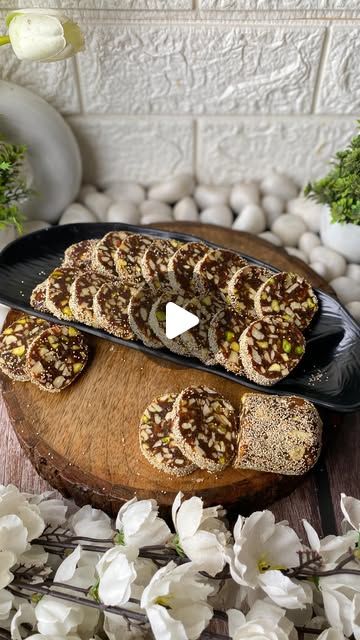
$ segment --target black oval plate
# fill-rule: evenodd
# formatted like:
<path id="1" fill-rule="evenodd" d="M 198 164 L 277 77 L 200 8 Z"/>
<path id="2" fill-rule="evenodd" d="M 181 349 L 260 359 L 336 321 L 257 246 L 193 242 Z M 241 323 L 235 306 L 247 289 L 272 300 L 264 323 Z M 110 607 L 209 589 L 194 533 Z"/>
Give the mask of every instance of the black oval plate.
<path id="1" fill-rule="evenodd" d="M 320 304 L 320 309 L 310 328 L 306 331 L 307 347 L 306 354 L 298 367 L 284 380 L 271 387 L 263 387 L 241 377 L 228 372 L 219 366 L 207 366 L 194 359 L 179 356 L 168 351 L 149 348 L 140 342 L 126 341 L 111 335 L 102 330 L 89 327 L 77 322 L 63 322 L 48 314 L 35 311 L 29 304 L 31 292 L 62 260 L 65 249 L 70 245 L 84 239 L 101 237 L 111 230 L 126 230 L 158 237 L 171 237 L 186 241 L 204 240 L 190 235 L 122 224 L 85 223 L 51 227 L 25 236 L 8 245 L 0 254 L 0 302 L 16 309 L 54 321 L 75 326 L 83 331 L 182 365 L 213 373 L 263 392 L 283 394 L 296 394 L 325 407 L 344 412 L 355 411 L 360 408 L 360 328 L 340 303 L 323 291 L 316 290 Z M 246 259 L 251 263 L 270 266 L 245 254 Z M 205 242 L 212 247 L 216 247 L 215 243 Z"/>

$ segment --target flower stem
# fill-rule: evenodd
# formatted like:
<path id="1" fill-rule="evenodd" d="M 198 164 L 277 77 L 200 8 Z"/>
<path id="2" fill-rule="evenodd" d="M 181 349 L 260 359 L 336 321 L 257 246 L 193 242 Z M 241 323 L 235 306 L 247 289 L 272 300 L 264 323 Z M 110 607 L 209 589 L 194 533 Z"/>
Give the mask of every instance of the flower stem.
<path id="1" fill-rule="evenodd" d="M 5 35 L 4 36 L 0 36 L 0 46 L 8 44 L 10 44 L 10 40 L 9 36 Z"/>

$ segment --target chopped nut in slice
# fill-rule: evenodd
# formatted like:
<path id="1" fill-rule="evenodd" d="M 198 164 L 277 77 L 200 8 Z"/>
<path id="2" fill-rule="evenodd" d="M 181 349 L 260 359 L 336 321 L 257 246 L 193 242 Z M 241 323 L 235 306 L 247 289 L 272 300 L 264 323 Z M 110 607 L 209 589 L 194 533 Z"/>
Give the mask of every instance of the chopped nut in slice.
<path id="1" fill-rule="evenodd" d="M 253 319 L 248 317 L 245 313 L 238 313 L 231 308 L 226 308 L 218 312 L 212 319 L 209 326 L 209 344 L 216 362 L 223 366 L 227 370 L 238 375 L 244 375 L 244 370 L 240 356 L 240 350 L 239 341 L 243 332 Z"/>
<path id="2" fill-rule="evenodd" d="M 120 245 L 116 252 L 114 260 L 117 273 L 121 281 L 133 287 L 139 286 L 143 282 L 143 278 L 141 266 L 143 255 L 152 242 L 152 238 L 138 234 L 133 234 L 133 235 L 126 237 Z"/>
<path id="3" fill-rule="evenodd" d="M 92 262 L 93 260 L 93 269 L 98 272 L 102 273 L 109 276 L 117 276 L 114 260 L 116 251 L 121 244 L 123 240 L 131 234 L 124 231 L 111 231 L 105 235 L 102 239 L 98 241 L 93 251 Z"/>
<path id="4" fill-rule="evenodd" d="M 209 247 L 203 243 L 199 242 L 190 242 L 181 246 L 173 255 L 170 259 L 168 265 L 168 275 L 170 284 L 174 291 L 182 294 L 196 291 L 194 276 L 194 269 L 196 265 L 204 256 L 209 251 Z"/>
<path id="5" fill-rule="evenodd" d="M 318 301 L 315 293 L 311 285 L 302 277 L 294 273 L 283 272 L 272 275 L 258 290 L 255 296 L 254 301 L 256 313 L 260 317 L 277 314 L 286 320 L 294 322 L 301 330 L 305 329 L 310 323 L 318 309 Z"/>
<path id="6" fill-rule="evenodd" d="M 175 239 L 161 239 L 163 238 L 154 240 L 146 250 L 142 258 L 141 263 L 142 273 L 143 277 L 151 289 L 155 292 L 159 292 L 159 290 L 170 288 L 168 277 L 168 264 L 169 260 L 175 252 L 182 244 L 181 242 Z"/>
<path id="7" fill-rule="evenodd" d="M 126 340 L 130 340 L 134 339 L 134 334 L 129 324 L 128 311 L 128 307 L 132 292 L 131 288 L 123 283 L 113 281 L 109 281 L 101 286 L 98 290 L 94 298 L 94 316 L 98 326 L 110 333 Z"/>
<path id="8" fill-rule="evenodd" d="M 92 269 L 93 256 L 95 248 L 98 242 L 96 239 L 89 239 L 87 240 L 83 240 L 75 244 L 73 244 L 66 249 L 62 266 L 73 267 L 83 271 Z"/>
<path id="9" fill-rule="evenodd" d="M 197 263 L 194 269 L 194 280 L 197 288 L 200 292 L 204 293 L 208 291 L 212 292 L 217 295 L 221 295 L 226 302 L 229 302 L 228 295 L 228 283 L 232 276 L 240 269 L 247 265 L 247 261 L 235 252 L 223 249 L 212 249 Z"/>
<path id="10" fill-rule="evenodd" d="M 241 313 L 244 312 L 248 315 L 252 315 L 254 320 L 256 318 L 256 314 L 254 306 L 254 298 L 257 291 L 264 282 L 265 282 L 271 277 L 272 273 L 269 269 L 253 265 L 249 265 L 242 268 L 235 273 L 228 284 L 228 293 L 230 301 L 235 310 Z"/>
<path id="11" fill-rule="evenodd" d="M 19 381 L 25 381 L 29 380 L 29 376 L 26 365 L 26 354 L 32 342 L 45 328 L 49 327 L 49 323 L 43 319 L 31 316 L 25 316 L 20 318 L 5 329 L 0 335 L 0 370 L 12 379 Z"/>
<path id="12" fill-rule="evenodd" d="M 210 323 L 213 317 L 219 310 L 223 308 L 223 300 L 217 296 L 212 292 L 207 293 L 193 298 L 185 304 L 184 308 L 189 312 L 193 314 L 199 318 L 199 322 L 196 326 L 182 334 L 181 339 L 191 355 L 199 359 L 205 364 L 210 365 L 215 364 L 215 359 L 210 347 L 208 331 Z"/>
<path id="13" fill-rule="evenodd" d="M 172 432 L 172 426 L 171 413 L 177 393 L 169 393 L 156 398 L 145 410 L 140 421 L 139 430 L 140 449 L 147 460 L 155 467 L 159 470 L 173 476 L 182 476 L 190 474 L 196 469 L 196 465 L 192 463 L 187 459 L 176 445 Z"/>
<path id="14" fill-rule="evenodd" d="M 314 405 L 304 399 L 293 396 L 283 396 L 248 393 L 243 396 L 240 414 L 240 432 L 238 452 L 234 464 L 235 468 L 247 468 L 261 471 L 292 475 L 298 475 L 306 473 L 316 462 L 320 454 L 322 434 L 322 421 Z"/>
<path id="15" fill-rule="evenodd" d="M 46 304 L 46 297 L 47 279 L 37 285 L 32 292 L 30 299 L 30 305 L 35 309 L 39 311 L 46 312 L 48 311 Z"/>
<path id="16" fill-rule="evenodd" d="M 49 311 L 59 319 L 69 320 L 73 320 L 74 317 L 69 305 L 71 285 L 72 285 L 75 279 L 80 273 L 78 270 L 72 267 L 57 267 L 50 275 L 47 280 L 46 295 L 46 305 Z"/>
<path id="17" fill-rule="evenodd" d="M 70 289 L 70 294 L 69 305 L 74 318 L 79 321 L 91 326 L 99 326 L 94 315 L 93 305 L 96 294 L 102 286 L 102 285 L 115 280 L 103 274 L 89 271 L 77 276 L 73 282 Z"/>
<path id="18" fill-rule="evenodd" d="M 29 375 L 30 381 L 42 389 L 51 392 L 59 392 L 73 382 L 85 367 L 88 356 L 88 346 L 82 333 L 75 328 L 62 325 L 52 325 L 40 333 L 31 343 L 26 358 L 26 364 Z"/>
<path id="19" fill-rule="evenodd" d="M 234 408 L 220 393 L 205 386 L 196 387 L 190 386 L 182 391 L 175 401 L 171 417 L 173 421 L 172 430 L 177 445 L 186 457 L 199 467 L 210 472 L 220 471 L 230 464 L 236 452 L 238 433 L 238 420 Z"/>
<path id="20" fill-rule="evenodd" d="M 166 305 L 169 301 L 182 307 L 186 306 L 186 300 L 180 295 L 174 293 L 172 294 L 168 292 L 163 294 L 154 301 L 149 316 L 149 323 L 151 328 L 160 341 L 165 346 L 171 351 L 180 355 L 185 356 L 190 355 L 187 348 L 182 339 L 185 334 L 172 339 L 167 338 L 166 333 Z"/>
<path id="21" fill-rule="evenodd" d="M 162 348 L 163 344 L 153 331 L 149 321 L 149 317 L 151 309 L 157 298 L 152 290 L 151 290 L 145 282 L 137 291 L 133 292 L 129 302 L 128 311 L 129 324 L 134 333 L 146 346 L 154 348 Z"/>
<path id="22" fill-rule="evenodd" d="M 301 332 L 293 322 L 286 321 L 280 316 L 273 315 L 253 321 L 243 332 L 240 339 L 240 355 L 245 374 L 249 379 L 263 385 L 271 385 L 286 377 L 299 363 L 305 351 L 305 340 Z"/>

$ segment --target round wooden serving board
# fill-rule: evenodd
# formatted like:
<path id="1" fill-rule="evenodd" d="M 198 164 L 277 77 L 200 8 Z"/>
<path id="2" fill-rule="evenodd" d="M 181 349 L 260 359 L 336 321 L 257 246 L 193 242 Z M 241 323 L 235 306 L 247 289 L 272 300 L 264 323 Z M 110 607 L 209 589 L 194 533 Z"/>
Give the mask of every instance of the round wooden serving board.
<path id="1" fill-rule="evenodd" d="M 244 511 L 255 508 L 260 508 L 293 490 L 302 478 L 228 468 L 223 474 L 211 475 L 201 470 L 183 478 L 171 478 L 153 468 L 141 455 L 138 442 L 138 422 L 146 405 L 158 395 L 168 391 L 176 392 L 189 385 L 205 384 L 218 390 L 238 408 L 242 394 L 249 390 L 243 386 L 212 374 L 176 365 L 131 349 L 89 336 L 92 349 L 92 358 L 85 372 L 76 383 L 60 394 L 45 393 L 32 384 L 14 382 L 5 377 L 1 378 L 3 393 L 13 427 L 22 446 L 40 474 L 53 486 L 66 495 L 72 496 L 78 504 L 90 503 L 112 514 L 117 512 L 122 502 L 133 497 L 156 499 L 165 512 L 172 503 L 177 492 L 181 490 L 186 496 L 201 495 L 207 505 L 222 504 L 230 507 L 236 505 Z M 283 270 L 293 270 L 307 277 L 315 286 L 329 291 L 328 285 L 305 264 L 276 247 L 251 235 L 209 225 L 170 223 L 156 226 L 164 229 L 191 233 L 265 261 Z"/>

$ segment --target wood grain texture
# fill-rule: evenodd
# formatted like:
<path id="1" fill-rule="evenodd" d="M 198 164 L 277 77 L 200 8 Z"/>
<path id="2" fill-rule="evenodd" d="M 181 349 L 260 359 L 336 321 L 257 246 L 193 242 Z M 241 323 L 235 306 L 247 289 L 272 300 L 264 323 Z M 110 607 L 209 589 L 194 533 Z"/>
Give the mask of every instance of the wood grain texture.
<path id="1" fill-rule="evenodd" d="M 149 465 L 140 452 L 138 442 L 138 421 L 146 405 L 156 396 L 168 391 L 178 391 L 190 384 L 206 384 L 220 391 L 237 407 L 246 388 L 211 374 L 180 366 L 92 337 L 92 360 L 85 373 L 76 384 L 60 394 L 47 394 L 30 384 L 15 383 L 2 377 L 3 397 L 20 444 L 43 478 L 66 495 L 71 495 L 80 505 L 89 502 L 115 514 L 121 502 L 136 495 L 140 498 L 153 496 L 163 507 L 168 507 L 180 489 L 188 496 L 196 494 L 202 495 L 207 504 L 235 505 L 244 512 L 269 504 L 279 497 L 290 493 L 303 479 L 256 472 L 230 469 L 216 476 L 199 471 L 186 478 L 169 478 Z M 309 278 L 315 286 L 329 290 L 328 285 L 306 265 L 283 251 L 251 235 L 205 225 L 173 223 L 159 227 L 192 233 L 266 261 L 281 269 L 295 270 Z"/>

